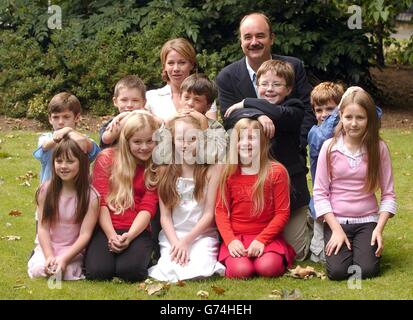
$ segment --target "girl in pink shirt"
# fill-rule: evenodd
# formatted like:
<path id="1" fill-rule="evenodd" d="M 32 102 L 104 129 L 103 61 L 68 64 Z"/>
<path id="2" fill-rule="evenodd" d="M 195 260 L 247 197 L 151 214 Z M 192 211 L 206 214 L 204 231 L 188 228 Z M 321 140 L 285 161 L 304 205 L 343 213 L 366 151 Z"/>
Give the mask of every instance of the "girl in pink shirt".
<path id="1" fill-rule="evenodd" d="M 380 123 L 377 114 L 375 104 L 369 94 L 361 88 L 357 88 L 346 94 L 342 101 L 340 108 L 340 121 L 336 129 L 334 137 L 324 143 L 319 156 L 313 193 L 317 218 L 324 220 L 324 232 L 327 274 L 331 280 L 339 280 L 346 279 L 349 275 L 349 270 L 355 270 L 358 277 L 365 278 L 377 276 L 379 272 L 379 259 L 383 250 L 383 240 L 382 233 L 387 220 L 395 214 L 396 207 L 392 169 L 389 151 L 384 141 L 380 139 L 379 133 Z M 381 192 L 381 201 L 379 207 L 375 195 L 378 188 Z"/>
<path id="2" fill-rule="evenodd" d="M 75 141 L 64 137 L 52 153 L 52 178 L 42 184 L 36 194 L 37 208 L 39 215 L 38 235 L 39 243 L 36 247 L 33 255 L 28 263 L 28 273 L 31 278 L 54 276 L 56 280 L 77 280 L 85 278 L 82 271 L 84 250 L 91 237 L 98 218 L 99 210 L 97 192 L 89 185 L 89 163 L 87 155 L 82 151 Z"/>

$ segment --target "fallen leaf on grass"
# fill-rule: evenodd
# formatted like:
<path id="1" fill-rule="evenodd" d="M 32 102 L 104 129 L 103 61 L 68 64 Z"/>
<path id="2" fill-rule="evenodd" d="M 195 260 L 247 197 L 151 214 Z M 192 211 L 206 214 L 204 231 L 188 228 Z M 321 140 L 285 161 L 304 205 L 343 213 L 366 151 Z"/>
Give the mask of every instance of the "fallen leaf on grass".
<path id="1" fill-rule="evenodd" d="M 149 296 L 154 295 L 159 296 L 165 294 L 168 287 L 165 284 L 161 283 L 155 283 L 147 286 L 146 289 L 145 289 Z"/>
<path id="2" fill-rule="evenodd" d="M 283 293 L 282 298 L 285 300 L 301 300 L 302 298 L 302 294 L 300 290 L 298 289 L 293 289 L 292 291 L 288 292 L 288 290 L 283 290 Z"/>
<path id="3" fill-rule="evenodd" d="M 28 182 L 30 181 L 25 180 L 24 182 L 19 185 L 24 186 L 30 187 L 32 185 Z"/>
<path id="4" fill-rule="evenodd" d="M 209 295 L 209 293 L 207 291 L 201 290 L 197 292 L 197 296 L 201 298 L 202 299 L 208 299 Z"/>
<path id="5" fill-rule="evenodd" d="M 6 236 L 2 236 L 1 238 L 2 240 L 13 241 L 21 240 L 21 236 L 12 235 L 8 235 Z"/>
<path id="6" fill-rule="evenodd" d="M 187 285 L 186 284 L 185 281 L 180 280 L 175 284 L 179 287 L 183 287 Z"/>
<path id="7" fill-rule="evenodd" d="M 220 287 L 215 286 L 211 286 L 212 289 L 216 294 L 221 295 L 225 293 L 225 289 L 224 289 Z"/>
<path id="8" fill-rule="evenodd" d="M 282 299 L 282 292 L 278 290 L 272 290 L 270 295 L 267 296 L 271 299 L 279 300 Z"/>
<path id="9" fill-rule="evenodd" d="M 18 210 L 12 210 L 9 212 L 9 216 L 21 216 L 22 214 L 22 212 Z"/>
<path id="10" fill-rule="evenodd" d="M 289 274 L 286 275 L 288 276 L 300 279 L 307 279 L 311 278 L 315 276 L 323 280 L 326 278 L 324 273 L 322 272 L 318 272 L 312 267 L 308 266 L 304 268 L 299 265 L 294 269 L 289 269 Z"/>

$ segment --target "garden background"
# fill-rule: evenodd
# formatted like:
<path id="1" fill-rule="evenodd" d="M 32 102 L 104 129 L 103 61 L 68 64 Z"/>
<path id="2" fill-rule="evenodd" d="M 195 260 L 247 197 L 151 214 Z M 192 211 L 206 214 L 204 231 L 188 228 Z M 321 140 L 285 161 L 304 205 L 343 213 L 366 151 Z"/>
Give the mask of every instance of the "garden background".
<path id="1" fill-rule="evenodd" d="M 412 162 L 413 36 L 396 38 L 401 13 L 409 14 L 411 0 L 395 1 L 370 0 L 360 1 L 319 0 L 271 1 L 200 0 L 110 1 L 19 1 L 5 0 L 0 2 L 0 258 L 0 299 L 201 299 L 197 294 L 200 289 L 209 292 L 210 299 L 413 299 L 413 249 Z M 68 90 L 80 98 L 84 112 L 79 129 L 98 140 L 97 129 L 107 116 L 115 112 L 111 100 L 114 83 L 126 74 L 139 74 L 149 89 L 162 86 L 159 49 L 166 40 L 180 36 L 190 39 L 198 53 L 198 71 L 206 73 L 212 80 L 225 65 L 243 56 L 236 36 L 240 17 L 251 11 L 262 11 L 271 17 L 276 38 L 273 51 L 281 54 L 297 56 L 305 62 L 310 81 L 314 85 L 323 80 L 341 81 L 347 85 L 357 84 L 366 88 L 384 110 L 382 136 L 389 145 L 393 161 L 399 208 L 396 218 L 390 220 L 385 230 L 385 247 L 380 278 L 362 281 L 361 288 L 356 281 L 333 282 L 315 277 L 303 280 L 285 276 L 279 279 L 230 280 L 217 278 L 162 287 L 158 295 L 151 295 L 137 284 L 83 281 L 65 282 L 58 288 L 44 280 L 30 280 L 27 275 L 27 260 L 33 247 L 34 232 L 34 196 L 38 183 L 39 164 L 32 156 L 40 132 L 50 129 L 45 125 L 47 101 L 59 91 Z M 361 9 L 362 29 L 349 28 L 349 20 L 357 12 L 348 9 L 355 4 Z M 301 266 L 311 265 L 320 273 L 324 266 L 306 261 Z M 55 5 L 61 9 L 61 29 L 52 27 L 60 26 Z M 411 26 L 411 16 L 404 25 Z"/>

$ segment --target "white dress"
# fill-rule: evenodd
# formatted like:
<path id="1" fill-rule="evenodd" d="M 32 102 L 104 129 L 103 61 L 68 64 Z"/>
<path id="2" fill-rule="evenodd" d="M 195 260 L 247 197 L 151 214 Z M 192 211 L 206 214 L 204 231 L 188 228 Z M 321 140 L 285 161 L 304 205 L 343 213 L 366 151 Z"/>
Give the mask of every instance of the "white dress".
<path id="1" fill-rule="evenodd" d="M 149 276 L 158 280 L 163 281 L 176 282 L 182 280 L 208 277 L 216 273 L 223 276 L 225 272 L 225 267 L 217 261 L 219 249 L 219 239 L 217 230 L 214 224 L 201 235 L 197 237 L 190 247 L 190 259 L 189 264 L 182 266 L 170 260 L 170 250 L 171 246 L 163 230 L 159 233 L 159 243 L 161 256 L 157 264 L 148 270 Z M 194 189 L 195 185 L 192 178 L 185 178 L 179 177 L 177 181 L 177 190 L 180 197 L 180 203 L 172 210 L 172 218 L 176 234 L 178 238 L 182 238 L 191 231 L 198 222 L 203 214 L 204 202 L 198 203 L 194 197 Z"/>

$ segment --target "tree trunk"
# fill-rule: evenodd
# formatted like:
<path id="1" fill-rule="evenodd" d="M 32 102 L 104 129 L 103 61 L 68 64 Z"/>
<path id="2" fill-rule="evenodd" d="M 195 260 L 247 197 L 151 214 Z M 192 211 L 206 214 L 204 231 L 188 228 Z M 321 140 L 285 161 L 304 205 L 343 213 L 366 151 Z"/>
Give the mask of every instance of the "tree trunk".
<path id="1" fill-rule="evenodd" d="M 382 23 L 379 22 L 379 23 L 376 34 L 377 38 L 376 56 L 377 62 L 380 67 L 384 67 L 385 65 L 384 53 L 383 42 L 384 27 L 383 27 Z"/>

